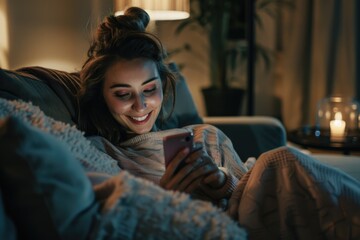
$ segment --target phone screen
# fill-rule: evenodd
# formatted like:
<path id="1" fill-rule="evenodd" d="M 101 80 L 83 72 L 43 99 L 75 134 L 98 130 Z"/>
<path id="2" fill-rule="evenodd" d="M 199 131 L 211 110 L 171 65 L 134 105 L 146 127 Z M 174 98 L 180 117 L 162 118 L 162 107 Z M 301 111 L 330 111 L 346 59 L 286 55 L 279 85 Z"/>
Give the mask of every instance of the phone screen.
<path id="1" fill-rule="evenodd" d="M 169 163 L 173 160 L 177 153 L 182 149 L 186 147 L 189 147 L 191 152 L 192 151 L 193 145 L 193 133 L 191 132 L 185 132 L 187 133 L 183 133 L 172 135 L 167 136 L 163 138 L 164 154 L 165 162 L 165 166 L 167 167 Z M 178 167 L 180 168 L 181 163 Z"/>

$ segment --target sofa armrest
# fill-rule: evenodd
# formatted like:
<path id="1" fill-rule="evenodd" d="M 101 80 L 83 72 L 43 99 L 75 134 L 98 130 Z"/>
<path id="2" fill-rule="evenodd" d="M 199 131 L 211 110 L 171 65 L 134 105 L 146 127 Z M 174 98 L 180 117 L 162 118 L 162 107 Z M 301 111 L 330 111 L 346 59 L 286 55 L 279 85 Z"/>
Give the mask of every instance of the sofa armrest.
<path id="1" fill-rule="evenodd" d="M 324 154 L 314 153 L 316 154 L 311 154 L 312 157 L 320 161 L 321 162 L 341 170 L 359 181 L 360 181 L 360 156 L 346 155 L 328 154 Z"/>
<path id="2" fill-rule="evenodd" d="M 215 126 L 224 132 L 231 140 L 236 151 L 242 160 L 243 161 L 250 157 L 259 157 L 262 153 L 275 148 L 286 145 L 286 132 L 284 127 L 280 121 L 274 117 L 264 116 L 237 116 L 235 117 L 204 117 L 203 119 L 204 123 L 210 124 Z"/>

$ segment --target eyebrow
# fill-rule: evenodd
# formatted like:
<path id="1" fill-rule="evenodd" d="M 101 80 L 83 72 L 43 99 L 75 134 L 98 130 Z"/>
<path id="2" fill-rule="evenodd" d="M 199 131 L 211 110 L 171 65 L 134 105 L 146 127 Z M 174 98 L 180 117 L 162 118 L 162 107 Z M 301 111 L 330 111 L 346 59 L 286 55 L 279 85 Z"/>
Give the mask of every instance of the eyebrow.
<path id="1" fill-rule="evenodd" d="M 130 87 L 132 86 L 128 84 L 116 83 L 112 85 L 111 84 L 110 89 L 111 89 L 119 87 Z M 153 77 L 143 82 L 141 85 L 146 85 L 146 84 L 155 80 L 159 78 L 160 77 L 156 76 L 154 77 Z"/>

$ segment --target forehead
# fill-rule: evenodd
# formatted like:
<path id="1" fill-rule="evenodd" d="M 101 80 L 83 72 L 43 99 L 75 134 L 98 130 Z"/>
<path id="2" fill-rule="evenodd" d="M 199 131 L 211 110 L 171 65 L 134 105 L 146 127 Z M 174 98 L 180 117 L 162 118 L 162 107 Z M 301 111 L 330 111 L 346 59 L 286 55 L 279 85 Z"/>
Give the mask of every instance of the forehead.
<path id="1" fill-rule="evenodd" d="M 105 74 L 105 84 L 117 83 L 120 82 L 126 84 L 130 84 L 137 81 L 145 81 L 155 76 L 159 77 L 158 69 L 154 61 L 148 59 L 138 58 L 139 59 L 127 60 L 120 60 L 116 62 L 108 68 Z"/>

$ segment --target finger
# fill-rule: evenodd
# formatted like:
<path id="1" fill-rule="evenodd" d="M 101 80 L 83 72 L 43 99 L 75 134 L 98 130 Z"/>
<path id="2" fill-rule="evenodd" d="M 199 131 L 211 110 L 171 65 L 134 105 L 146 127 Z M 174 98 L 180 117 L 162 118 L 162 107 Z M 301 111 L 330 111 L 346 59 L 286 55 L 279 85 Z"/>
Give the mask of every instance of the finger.
<path id="1" fill-rule="evenodd" d="M 174 173 L 177 169 L 183 160 L 184 162 L 185 160 L 189 154 L 190 153 L 190 149 L 188 148 L 184 148 L 178 152 L 172 161 L 171 161 L 166 169 L 165 175 L 166 174 L 173 175 Z"/>
<path id="2" fill-rule="evenodd" d="M 201 183 L 202 179 L 200 178 L 196 178 L 195 180 L 189 183 L 185 189 L 183 189 L 183 191 L 190 194 L 196 191 L 197 193 L 197 191 L 201 191 Z"/>
<path id="3" fill-rule="evenodd" d="M 164 175 L 161 178 L 159 184 L 162 187 L 166 189 L 170 189 L 166 187 L 167 183 L 171 180 L 175 172 L 179 165 L 186 157 L 189 154 L 190 150 L 189 148 L 185 148 L 181 150 L 180 150 L 174 158 L 169 164 L 166 168 L 165 171 Z"/>
<path id="4" fill-rule="evenodd" d="M 205 177 L 204 176 L 203 183 L 206 185 L 210 186 L 210 187 L 215 189 L 219 188 L 223 186 L 226 180 L 226 178 L 225 174 L 221 170 L 216 167 L 217 170 L 214 172 Z"/>
<path id="5" fill-rule="evenodd" d="M 182 190 L 182 191 L 187 188 L 190 183 L 194 181 L 194 179 L 199 179 L 197 178 L 203 179 L 203 178 L 217 170 L 217 167 L 212 164 L 204 164 L 197 167 L 198 166 L 191 165 L 194 167 L 192 168 L 190 173 L 188 173 L 187 177 L 182 181 L 178 187 L 178 189 Z"/>
<path id="6" fill-rule="evenodd" d="M 185 163 L 191 163 L 196 161 L 196 160 L 201 158 L 202 154 L 203 153 L 199 150 L 201 149 L 197 149 L 197 150 L 190 153 L 185 161 L 187 162 Z"/>
<path id="7" fill-rule="evenodd" d="M 203 144 L 200 142 L 195 142 L 193 145 L 191 153 L 192 152 L 201 152 L 203 151 L 199 151 L 203 149 Z"/>
<path id="8" fill-rule="evenodd" d="M 183 191 L 184 187 L 194 180 L 197 176 L 197 174 L 192 174 L 192 172 L 202 164 L 202 160 L 203 159 L 199 158 L 193 162 L 185 164 L 179 171 L 170 178 L 168 180 L 165 185 L 165 189 L 171 189 L 181 191 Z"/>

